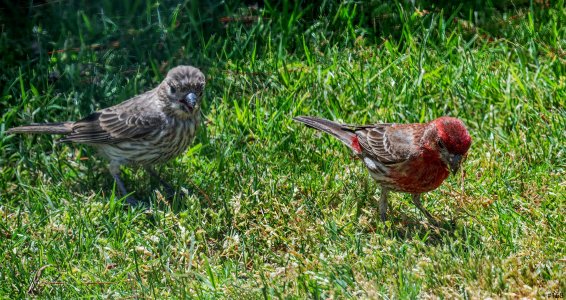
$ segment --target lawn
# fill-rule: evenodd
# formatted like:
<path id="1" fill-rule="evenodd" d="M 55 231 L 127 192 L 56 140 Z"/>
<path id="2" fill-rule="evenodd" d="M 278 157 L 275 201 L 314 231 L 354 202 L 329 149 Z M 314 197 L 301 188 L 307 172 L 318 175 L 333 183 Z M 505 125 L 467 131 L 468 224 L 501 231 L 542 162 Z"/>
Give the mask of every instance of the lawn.
<path id="1" fill-rule="evenodd" d="M 491 1 L 470 1 L 460 5 L 447 1 L 285 1 L 256 4 L 213 1 L 46 1 L 6 2 L 0 6 L 0 112 L 0 298 L 280 298 L 563 298 L 566 291 L 566 14 L 564 1 L 532 1 L 516 5 L 509 1 L 494 8 Z M 103 161 L 88 146 L 53 143 L 55 137 L 5 135 L 8 128 L 33 122 L 76 120 L 154 87 L 171 67 L 186 63 L 200 68 L 207 76 L 201 131 L 187 153 L 160 168 L 160 174 L 180 190 L 172 199 L 140 169 L 125 169 L 126 185 L 151 208 L 126 208 Z M 337 140 L 291 121 L 296 115 L 313 115 L 347 123 L 426 122 L 443 115 L 456 116 L 466 123 L 474 141 L 461 173 L 448 179 L 440 188 L 424 195 L 424 206 L 450 226 L 432 227 L 404 194 L 393 192 L 388 222 L 378 220 L 379 189 L 359 160 Z"/>

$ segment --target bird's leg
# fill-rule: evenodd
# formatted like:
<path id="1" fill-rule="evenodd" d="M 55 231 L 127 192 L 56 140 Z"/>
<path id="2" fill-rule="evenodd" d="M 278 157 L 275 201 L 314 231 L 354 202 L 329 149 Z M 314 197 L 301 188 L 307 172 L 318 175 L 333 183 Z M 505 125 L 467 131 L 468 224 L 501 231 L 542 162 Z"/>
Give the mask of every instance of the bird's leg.
<path id="1" fill-rule="evenodd" d="M 412 201 L 415 206 L 424 214 L 429 221 L 431 223 L 436 226 L 438 225 L 438 221 L 423 207 L 420 197 L 420 194 L 412 194 Z"/>
<path id="2" fill-rule="evenodd" d="M 379 203 L 380 219 L 384 222 L 386 221 L 386 217 L 388 206 L 388 197 L 389 189 L 385 188 L 387 187 L 382 187 L 381 192 Z"/>
<path id="3" fill-rule="evenodd" d="M 174 189 L 169 183 L 162 179 L 159 175 L 153 168 L 148 166 L 148 167 L 145 168 L 149 175 L 154 178 L 158 180 L 161 185 L 165 188 L 166 192 L 166 194 L 173 195 L 175 194 L 175 190 Z"/>
<path id="4" fill-rule="evenodd" d="M 126 200 L 127 204 L 131 206 L 135 206 L 139 203 L 136 199 L 131 196 L 128 196 L 128 193 L 123 182 L 120 177 L 120 165 L 115 163 L 111 162 L 109 168 L 111 174 L 115 181 L 118 188 L 119 192 L 122 197 L 127 197 Z"/>

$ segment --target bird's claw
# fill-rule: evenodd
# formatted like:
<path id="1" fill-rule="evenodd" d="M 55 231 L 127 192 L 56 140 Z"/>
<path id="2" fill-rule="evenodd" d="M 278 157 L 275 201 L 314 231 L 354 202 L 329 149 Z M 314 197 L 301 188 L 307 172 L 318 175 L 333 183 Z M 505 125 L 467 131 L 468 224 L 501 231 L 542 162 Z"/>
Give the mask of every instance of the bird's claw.
<path id="1" fill-rule="evenodd" d="M 429 218 L 428 220 L 433 226 L 438 227 L 440 226 L 440 222 L 434 218 Z"/>
<path id="2" fill-rule="evenodd" d="M 386 222 L 387 220 L 386 214 L 387 213 L 384 212 L 380 213 L 380 218 L 382 222 Z"/>
<path id="3" fill-rule="evenodd" d="M 168 185 L 164 185 L 164 191 L 167 198 L 173 198 L 178 194 L 177 190 L 175 190 L 172 186 Z"/>
<path id="4" fill-rule="evenodd" d="M 136 207 L 142 205 L 143 205 L 143 203 L 139 201 L 135 198 L 131 196 L 127 196 L 125 200 L 125 202 L 128 206 L 132 207 Z"/>

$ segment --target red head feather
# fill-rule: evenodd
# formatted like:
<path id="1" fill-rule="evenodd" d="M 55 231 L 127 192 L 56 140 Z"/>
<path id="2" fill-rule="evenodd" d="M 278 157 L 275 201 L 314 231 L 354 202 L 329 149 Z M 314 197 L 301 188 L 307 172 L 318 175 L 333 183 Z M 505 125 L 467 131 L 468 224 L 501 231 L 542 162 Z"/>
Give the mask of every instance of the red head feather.
<path id="1" fill-rule="evenodd" d="M 433 121 L 436 126 L 438 136 L 445 146 L 450 153 L 463 155 L 466 154 L 471 144 L 471 138 L 465 126 L 462 121 L 456 118 L 448 117 L 444 116 L 436 119 Z"/>

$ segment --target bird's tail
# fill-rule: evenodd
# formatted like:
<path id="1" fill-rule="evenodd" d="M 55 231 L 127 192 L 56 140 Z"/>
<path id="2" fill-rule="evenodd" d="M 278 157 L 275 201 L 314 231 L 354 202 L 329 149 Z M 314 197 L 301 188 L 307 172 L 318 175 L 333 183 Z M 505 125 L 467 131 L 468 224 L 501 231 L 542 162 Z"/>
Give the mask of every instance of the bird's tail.
<path id="1" fill-rule="evenodd" d="M 33 124 L 12 128 L 7 131 L 8 134 L 18 134 L 22 133 L 41 134 L 68 134 L 72 132 L 72 122 L 64 122 L 60 123 L 49 123 Z"/>
<path id="2" fill-rule="evenodd" d="M 328 120 L 316 117 L 306 116 L 300 116 L 293 118 L 296 121 L 306 124 L 307 126 L 330 134 L 337 138 L 354 151 L 359 152 L 359 145 L 357 136 L 354 132 L 346 130 L 347 126 L 343 124 L 336 123 Z"/>

